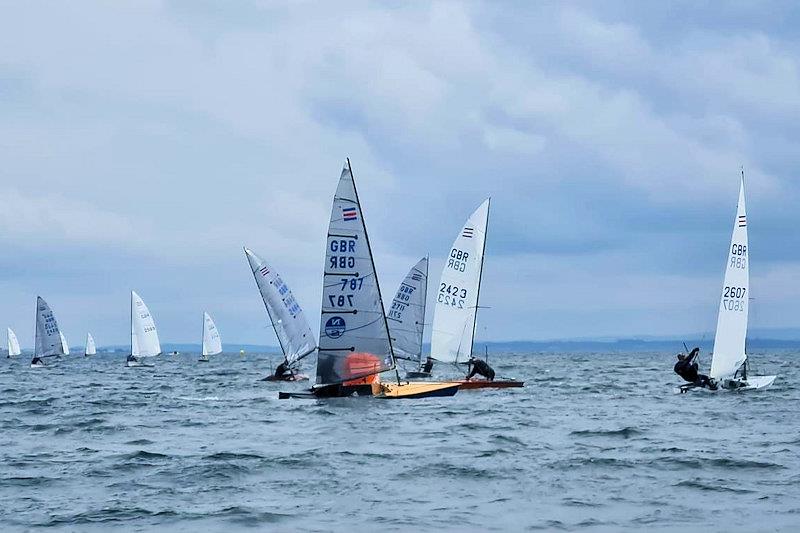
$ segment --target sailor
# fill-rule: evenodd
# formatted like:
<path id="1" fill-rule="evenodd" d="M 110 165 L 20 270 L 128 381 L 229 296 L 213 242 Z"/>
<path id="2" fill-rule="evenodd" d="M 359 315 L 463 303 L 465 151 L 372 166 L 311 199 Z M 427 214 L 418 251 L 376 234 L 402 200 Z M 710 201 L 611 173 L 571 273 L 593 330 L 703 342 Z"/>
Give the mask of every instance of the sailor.
<path id="1" fill-rule="evenodd" d="M 138 361 L 136 357 L 131 354 L 130 353 L 127 357 L 126 362 L 136 362 Z"/>
<path id="2" fill-rule="evenodd" d="M 429 356 L 428 356 L 425 363 L 423 365 L 421 369 L 421 371 L 429 374 L 432 370 L 434 364 L 433 359 Z"/>
<path id="3" fill-rule="evenodd" d="M 287 374 L 291 376 L 293 373 L 289 365 L 287 360 L 285 360 L 279 364 L 275 370 L 274 375 L 275 378 L 280 380 L 287 379 Z"/>
<path id="4" fill-rule="evenodd" d="M 35 356 L 31 362 L 31 365 L 42 365 L 44 364 L 41 358 Z"/>
<path id="5" fill-rule="evenodd" d="M 697 386 L 714 389 L 713 384 L 708 376 L 703 374 L 699 374 L 699 366 L 696 359 L 700 351 L 699 347 L 694 347 L 688 355 L 680 354 L 676 355 L 678 360 L 674 367 L 674 371 L 686 381 L 692 383 Z"/>
<path id="6" fill-rule="evenodd" d="M 470 380 L 474 375 L 479 374 L 488 380 L 493 382 L 495 375 L 495 371 L 484 361 L 472 355 L 467 363 L 471 369 L 466 378 L 466 380 Z"/>

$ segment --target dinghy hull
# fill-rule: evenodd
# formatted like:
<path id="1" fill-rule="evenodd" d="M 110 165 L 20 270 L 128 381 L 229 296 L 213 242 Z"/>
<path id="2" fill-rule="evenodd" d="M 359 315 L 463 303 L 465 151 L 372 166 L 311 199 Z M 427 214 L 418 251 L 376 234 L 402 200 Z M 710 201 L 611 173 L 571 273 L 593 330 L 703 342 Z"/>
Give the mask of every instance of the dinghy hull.
<path id="1" fill-rule="evenodd" d="M 438 397 L 447 397 L 454 396 L 458 391 L 460 386 L 458 383 L 446 382 L 406 382 L 404 383 L 376 383 L 373 388 L 374 397 L 382 399 L 414 399 Z"/>
<path id="2" fill-rule="evenodd" d="M 477 380 L 457 380 L 450 383 L 459 383 L 462 390 L 469 389 L 500 388 L 517 388 L 524 387 L 524 382 L 511 379 L 509 380 L 496 380 L 492 381 L 479 379 Z"/>
<path id="3" fill-rule="evenodd" d="M 261 381 L 265 381 L 272 382 L 272 381 L 283 382 L 306 381 L 309 380 L 309 376 L 304 374 L 296 374 L 288 376 L 282 377 L 279 378 L 273 375 L 270 375 L 266 377 L 261 379 Z"/>

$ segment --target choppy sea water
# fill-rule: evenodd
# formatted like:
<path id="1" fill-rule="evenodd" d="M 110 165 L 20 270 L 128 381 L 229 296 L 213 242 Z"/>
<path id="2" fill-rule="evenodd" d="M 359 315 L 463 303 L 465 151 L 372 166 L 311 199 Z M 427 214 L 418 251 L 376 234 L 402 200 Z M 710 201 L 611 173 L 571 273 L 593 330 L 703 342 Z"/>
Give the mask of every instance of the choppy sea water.
<path id="1" fill-rule="evenodd" d="M 196 354 L 157 358 L 154 369 L 126 369 L 121 356 L 69 357 L 48 369 L 30 370 L 27 357 L 0 361 L 0 531 L 45 528 L 68 531 L 222 531 L 247 530 L 313 531 L 526 530 L 604 531 L 800 531 L 800 422 L 797 353 L 769 353 L 754 355 L 758 368 L 780 376 L 772 388 L 759 392 L 674 395 L 671 354 L 522 354 L 493 356 L 491 362 L 499 374 L 527 380 L 525 389 L 459 392 L 454 398 L 395 401 L 359 398 L 318 401 L 277 401 L 277 390 L 303 389 L 307 384 L 270 384 L 257 381 L 269 366 L 263 358 L 222 355 L 207 364 L 196 363 Z"/>

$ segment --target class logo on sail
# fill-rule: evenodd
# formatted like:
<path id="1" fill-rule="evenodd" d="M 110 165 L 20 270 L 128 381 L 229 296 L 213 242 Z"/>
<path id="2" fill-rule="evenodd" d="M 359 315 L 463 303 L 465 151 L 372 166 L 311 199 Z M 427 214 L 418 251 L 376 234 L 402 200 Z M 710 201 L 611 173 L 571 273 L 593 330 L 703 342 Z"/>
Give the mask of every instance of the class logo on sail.
<path id="1" fill-rule="evenodd" d="M 746 227 L 746 215 L 741 215 L 739 216 L 738 217 L 738 227 L 743 228 L 741 227 Z"/>
<path id="2" fill-rule="evenodd" d="M 326 335 L 330 338 L 339 338 L 346 330 L 346 324 L 343 318 L 338 316 L 334 316 L 327 320 L 325 327 L 325 331 Z"/>
<path id="3" fill-rule="evenodd" d="M 464 227 L 462 232 L 462 236 L 466 238 L 473 238 L 474 232 L 474 228 L 472 227 Z"/>

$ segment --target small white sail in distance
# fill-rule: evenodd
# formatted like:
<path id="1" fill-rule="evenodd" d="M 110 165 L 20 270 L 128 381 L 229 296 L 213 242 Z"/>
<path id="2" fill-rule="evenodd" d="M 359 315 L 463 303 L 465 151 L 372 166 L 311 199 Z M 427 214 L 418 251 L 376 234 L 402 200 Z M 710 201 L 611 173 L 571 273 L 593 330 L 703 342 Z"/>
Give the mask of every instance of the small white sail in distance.
<path id="1" fill-rule="evenodd" d="M 135 291 L 131 291 L 131 352 L 134 357 L 149 357 L 158 355 L 162 352 L 155 324 L 152 316 L 149 310 L 141 298 Z"/>
<path id="2" fill-rule="evenodd" d="M 62 345 L 63 355 L 68 355 L 70 354 L 68 342 L 63 334 L 63 332 L 60 332 L 60 337 Z"/>
<path id="3" fill-rule="evenodd" d="M 289 364 L 295 363 L 315 351 L 317 346 L 314 335 L 302 309 L 289 288 L 275 269 L 270 266 L 266 261 L 245 246 L 244 251 L 258 288 L 284 355 Z"/>
<path id="4" fill-rule="evenodd" d="M 712 379 L 721 380 L 731 378 L 746 360 L 745 348 L 748 319 L 750 291 L 749 282 L 749 254 L 744 182 L 743 177 L 740 186 L 737 213 L 734 221 L 732 235 L 727 257 L 723 289 L 720 301 L 710 375 Z"/>
<path id="5" fill-rule="evenodd" d="M 392 301 L 386 316 L 395 356 L 400 359 L 406 359 L 420 363 L 422 359 L 422 350 L 426 300 L 427 296 L 428 258 L 421 258 L 411 269 L 401 283 Z"/>
<path id="6" fill-rule="evenodd" d="M 202 357 L 206 358 L 211 355 L 215 355 L 222 352 L 221 338 L 214 322 L 210 315 L 204 311 L 203 321 Z"/>
<path id="7" fill-rule="evenodd" d="M 456 363 L 471 356 L 476 322 L 490 203 L 488 197 L 471 215 L 456 238 L 445 261 L 437 291 L 432 329 L 431 356 L 435 359 L 443 362 Z"/>
<path id="8" fill-rule="evenodd" d="M 9 326 L 7 329 L 7 335 L 8 353 L 9 357 L 21 355 L 21 351 L 18 339 L 16 335 L 12 329 Z"/>
<path id="9" fill-rule="evenodd" d="M 87 356 L 96 355 L 96 347 L 95 342 L 91 334 L 92 333 L 87 333 L 84 355 Z"/>

